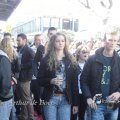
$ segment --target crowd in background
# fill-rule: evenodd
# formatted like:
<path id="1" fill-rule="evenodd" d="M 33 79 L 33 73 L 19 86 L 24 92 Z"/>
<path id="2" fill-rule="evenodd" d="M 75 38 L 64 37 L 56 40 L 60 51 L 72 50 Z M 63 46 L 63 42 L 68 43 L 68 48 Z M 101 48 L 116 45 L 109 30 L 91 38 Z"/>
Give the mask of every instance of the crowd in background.
<path id="1" fill-rule="evenodd" d="M 119 110 L 120 88 L 120 59 L 119 54 L 120 48 L 118 43 L 119 37 L 119 33 L 115 31 L 106 32 L 104 36 L 103 40 L 91 41 L 84 42 L 78 41 L 75 48 L 74 53 L 71 53 L 69 47 L 66 35 L 62 32 L 58 32 L 56 28 L 50 27 L 47 34 L 49 41 L 47 41 L 45 45 L 42 45 L 42 39 L 41 34 L 34 35 L 34 44 L 30 45 L 28 43 L 27 37 L 23 32 L 17 35 L 16 41 L 12 41 L 12 35 L 9 33 L 5 33 L 1 41 L 0 48 L 0 120 L 115 120 L 119 119 Z M 108 98 L 113 102 L 109 104 Z"/>

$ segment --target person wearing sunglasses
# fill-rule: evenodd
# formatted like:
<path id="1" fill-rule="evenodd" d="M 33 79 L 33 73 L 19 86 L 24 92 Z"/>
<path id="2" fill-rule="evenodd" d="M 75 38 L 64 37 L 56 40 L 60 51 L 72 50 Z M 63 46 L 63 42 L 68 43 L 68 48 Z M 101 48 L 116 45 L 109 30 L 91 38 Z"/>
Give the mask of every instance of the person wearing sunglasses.
<path id="1" fill-rule="evenodd" d="M 77 114 L 72 114 L 72 111 L 71 114 L 71 120 L 76 120 L 78 115 L 78 120 L 85 120 L 85 113 L 87 105 L 82 93 L 81 89 L 80 80 L 80 76 L 82 72 L 84 65 L 89 56 L 89 49 L 86 45 L 82 45 L 78 47 L 76 51 L 76 56 L 78 67 L 78 81 L 79 95 L 79 108 L 78 106 L 79 109 Z"/>

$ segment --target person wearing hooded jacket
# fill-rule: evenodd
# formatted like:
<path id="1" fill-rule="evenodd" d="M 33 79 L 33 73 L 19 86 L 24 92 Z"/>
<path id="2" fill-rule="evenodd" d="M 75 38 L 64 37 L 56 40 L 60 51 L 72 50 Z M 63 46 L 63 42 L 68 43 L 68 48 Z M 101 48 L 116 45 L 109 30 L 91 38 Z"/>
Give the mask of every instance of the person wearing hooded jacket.
<path id="1" fill-rule="evenodd" d="M 10 59 L 4 50 L 3 51 L 1 46 L 0 48 L 1 49 L 0 52 L 0 120 L 9 120 L 11 110 L 13 105 L 12 101 L 13 95 L 13 91 L 11 83 L 11 64 Z"/>
<path id="2" fill-rule="evenodd" d="M 120 97 L 120 58 L 115 49 L 116 46 L 119 38 L 119 33 L 118 35 L 117 31 L 111 31 L 107 30 L 104 36 L 104 47 L 97 50 L 94 56 L 93 54 L 87 61 L 85 65 L 80 78 L 81 82 L 81 87 L 83 94 L 87 101 L 89 108 L 91 108 L 91 119 L 94 120 L 117 120 L 118 114 L 118 105 Z M 111 104 L 112 102 L 112 106 L 110 106 Z"/>

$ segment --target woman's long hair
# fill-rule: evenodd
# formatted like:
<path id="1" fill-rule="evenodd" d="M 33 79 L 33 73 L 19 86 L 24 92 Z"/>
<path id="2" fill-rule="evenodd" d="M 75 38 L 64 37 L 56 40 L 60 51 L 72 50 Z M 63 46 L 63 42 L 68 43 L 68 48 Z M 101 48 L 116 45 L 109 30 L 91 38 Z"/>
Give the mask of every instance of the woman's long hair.
<path id="1" fill-rule="evenodd" d="M 0 48 L 2 50 L 8 55 L 9 59 L 11 62 L 15 59 L 16 59 L 16 55 L 17 55 L 14 48 L 13 47 L 11 41 L 11 39 L 7 38 L 5 38 L 1 41 Z"/>
<path id="2" fill-rule="evenodd" d="M 47 55 L 49 55 L 48 64 L 48 69 L 51 70 L 54 68 L 56 69 L 58 61 L 57 59 L 56 50 L 54 46 L 56 38 L 59 36 L 63 36 L 65 41 L 65 45 L 64 50 L 65 58 L 66 56 L 69 61 L 70 59 L 71 64 L 74 65 L 76 64 L 76 61 L 74 57 L 69 53 L 68 48 L 68 42 L 65 35 L 62 33 L 59 32 L 57 33 L 51 37 L 50 42 L 49 40 Z"/>

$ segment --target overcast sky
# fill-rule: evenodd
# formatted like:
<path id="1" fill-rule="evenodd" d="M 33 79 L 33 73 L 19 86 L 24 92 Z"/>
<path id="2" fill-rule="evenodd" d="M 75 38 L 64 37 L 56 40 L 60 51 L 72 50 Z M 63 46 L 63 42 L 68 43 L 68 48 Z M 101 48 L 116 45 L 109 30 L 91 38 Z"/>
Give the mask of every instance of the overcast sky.
<path id="1" fill-rule="evenodd" d="M 101 20 L 106 14 L 106 13 L 99 5 L 96 1 L 97 0 L 88 0 L 91 1 L 92 6 L 98 15 L 96 18 L 95 14 L 91 14 L 91 11 L 89 11 L 86 9 L 81 5 L 77 2 L 79 0 L 22 0 L 18 7 L 16 9 L 12 14 L 8 20 L 7 22 L 0 22 L 0 26 L 7 24 L 11 24 L 9 25 L 14 26 L 19 22 L 24 22 L 33 17 L 43 15 L 61 16 L 65 17 L 70 16 L 68 17 L 80 18 L 81 22 L 81 25 L 87 27 L 92 28 L 90 27 L 95 28 L 101 26 Z M 118 14 L 120 10 L 120 0 L 113 0 L 113 7 L 111 11 L 109 23 L 111 24 L 115 23 L 114 24 L 120 25 L 120 15 Z M 108 0 L 103 0 L 106 1 Z"/>

